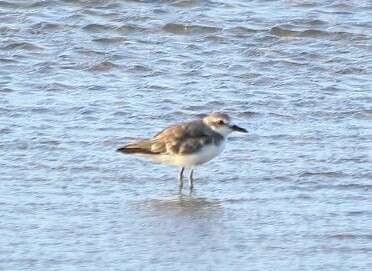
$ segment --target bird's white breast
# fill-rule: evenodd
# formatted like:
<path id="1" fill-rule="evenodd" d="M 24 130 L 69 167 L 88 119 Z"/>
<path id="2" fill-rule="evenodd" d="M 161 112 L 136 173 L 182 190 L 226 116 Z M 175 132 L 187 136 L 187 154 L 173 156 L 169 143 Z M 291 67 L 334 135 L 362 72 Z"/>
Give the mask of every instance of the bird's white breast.
<path id="1" fill-rule="evenodd" d="M 213 144 L 209 144 L 201 148 L 198 152 L 190 154 L 183 155 L 179 154 L 169 155 L 170 154 L 164 155 L 157 155 L 150 158 L 155 161 L 160 163 L 179 166 L 186 167 L 191 167 L 205 163 L 209 161 L 219 155 L 223 150 L 225 146 L 225 139 L 217 145 Z"/>
<path id="2" fill-rule="evenodd" d="M 205 146 L 198 152 L 194 154 L 191 154 L 194 163 L 197 165 L 205 163 L 219 155 L 223 150 L 225 146 L 225 143 L 223 139 L 220 144 L 216 145 L 214 144 L 210 144 Z"/>

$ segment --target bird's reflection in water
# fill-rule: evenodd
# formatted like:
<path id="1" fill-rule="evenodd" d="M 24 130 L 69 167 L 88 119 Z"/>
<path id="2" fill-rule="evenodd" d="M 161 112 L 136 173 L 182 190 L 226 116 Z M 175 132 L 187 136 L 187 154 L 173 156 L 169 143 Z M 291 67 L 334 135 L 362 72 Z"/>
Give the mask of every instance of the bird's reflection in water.
<path id="1" fill-rule="evenodd" d="M 205 197 L 199 197 L 191 193 L 187 194 L 179 193 L 177 195 L 165 198 L 159 199 L 153 199 L 143 202 L 143 206 L 146 213 L 150 213 L 156 216 L 176 216 L 198 218 L 209 218 L 214 217 L 216 218 L 222 215 L 223 211 L 222 204 L 218 200 L 203 198 Z"/>
<path id="2" fill-rule="evenodd" d="M 225 230 L 224 215 L 224 211 L 221 201 L 197 196 L 195 194 L 179 194 L 165 198 L 145 200 L 140 203 L 139 209 L 135 209 L 140 212 L 141 230 L 141 234 L 147 236 L 147 242 L 157 244 L 163 244 L 161 249 L 165 253 L 172 254 L 181 249 L 179 247 L 190 248 L 186 250 L 182 249 L 182 258 L 186 252 L 190 257 L 185 260 L 190 261 L 197 256 L 194 250 L 199 248 L 200 244 L 213 244 L 214 247 L 224 247 L 225 242 L 223 238 Z"/>

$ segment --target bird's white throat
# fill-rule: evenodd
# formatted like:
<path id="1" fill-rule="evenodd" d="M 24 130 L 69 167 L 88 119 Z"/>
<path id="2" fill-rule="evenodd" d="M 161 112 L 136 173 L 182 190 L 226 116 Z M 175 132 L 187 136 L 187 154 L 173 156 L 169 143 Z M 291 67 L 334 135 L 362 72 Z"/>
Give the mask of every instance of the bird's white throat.
<path id="1" fill-rule="evenodd" d="M 224 138 L 228 136 L 232 131 L 232 130 L 229 126 L 223 125 L 225 126 L 217 127 L 209 126 L 213 131 L 223 136 Z"/>

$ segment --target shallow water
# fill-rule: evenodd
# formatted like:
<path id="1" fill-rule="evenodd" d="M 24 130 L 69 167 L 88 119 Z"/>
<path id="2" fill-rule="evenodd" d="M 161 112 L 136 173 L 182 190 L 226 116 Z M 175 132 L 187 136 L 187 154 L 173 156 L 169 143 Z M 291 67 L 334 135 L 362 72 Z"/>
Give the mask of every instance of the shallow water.
<path id="1" fill-rule="evenodd" d="M 0 169 L 0 270 L 349 270 L 370 270 L 372 263 L 372 202 L 372 105 L 371 83 L 372 59 L 372 5 L 370 1 L 196 1 L 192 0 L 136 1 L 8 1 L 0 1 Z M 150 136 L 169 124 L 215 110 L 228 111 L 236 122 L 250 131 L 248 136 L 236 135 L 231 137 L 222 155 L 196 171 L 196 189 L 190 194 L 187 189 L 179 193 L 176 179 L 177 169 L 157 165 L 115 153 L 116 148 L 138 137 Z"/>

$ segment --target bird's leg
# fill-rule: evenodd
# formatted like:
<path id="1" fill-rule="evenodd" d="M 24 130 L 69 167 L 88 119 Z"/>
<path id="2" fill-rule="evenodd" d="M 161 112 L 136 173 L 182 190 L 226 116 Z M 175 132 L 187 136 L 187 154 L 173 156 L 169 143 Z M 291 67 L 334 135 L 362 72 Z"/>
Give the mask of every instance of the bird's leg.
<path id="1" fill-rule="evenodd" d="M 194 182 L 193 173 L 193 169 L 191 169 L 189 177 L 189 181 L 190 189 L 193 189 L 193 180 Z"/>
<path id="2" fill-rule="evenodd" d="M 183 167 L 182 167 L 180 172 L 179 173 L 179 180 L 180 184 L 179 185 L 181 190 L 183 186 L 183 173 L 185 168 Z"/>

